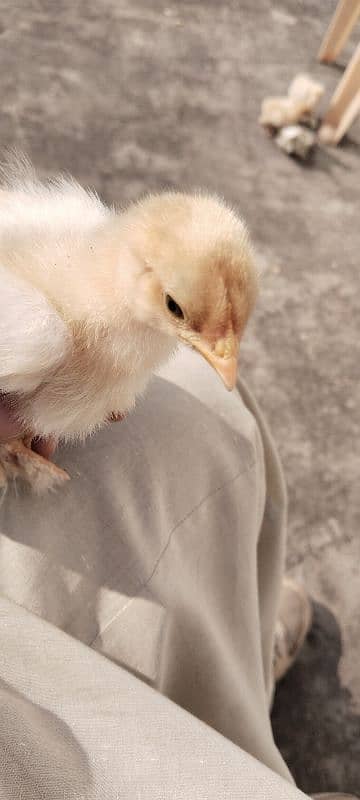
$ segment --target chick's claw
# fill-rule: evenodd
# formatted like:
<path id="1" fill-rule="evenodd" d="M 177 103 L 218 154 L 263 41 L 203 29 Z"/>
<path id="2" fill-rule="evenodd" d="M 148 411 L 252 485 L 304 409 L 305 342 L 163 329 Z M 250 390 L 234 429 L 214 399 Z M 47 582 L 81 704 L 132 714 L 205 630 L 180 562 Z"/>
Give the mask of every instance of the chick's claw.
<path id="1" fill-rule="evenodd" d="M 18 479 L 23 483 L 27 484 L 35 493 L 40 494 L 55 489 L 71 478 L 67 472 L 51 462 L 47 458 L 36 452 L 26 445 L 24 441 L 20 439 L 16 439 L 4 444 L 0 444 L 0 488 L 5 488 L 8 483 L 12 483 Z"/>
<path id="2" fill-rule="evenodd" d="M 117 412 L 113 412 L 108 416 L 107 421 L 110 422 L 119 422 L 125 419 L 126 417 L 126 413 Z"/>

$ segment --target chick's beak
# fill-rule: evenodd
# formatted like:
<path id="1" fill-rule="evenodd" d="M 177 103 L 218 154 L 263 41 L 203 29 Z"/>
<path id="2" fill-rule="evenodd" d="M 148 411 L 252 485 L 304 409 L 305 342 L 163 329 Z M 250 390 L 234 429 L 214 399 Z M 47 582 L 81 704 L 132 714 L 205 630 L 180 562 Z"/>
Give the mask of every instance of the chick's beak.
<path id="1" fill-rule="evenodd" d="M 230 391 L 234 389 L 236 383 L 238 362 L 238 358 L 239 342 L 232 332 L 226 337 L 218 340 L 213 349 L 206 344 L 201 339 L 193 345 L 215 370 L 221 378 L 226 388 Z"/>

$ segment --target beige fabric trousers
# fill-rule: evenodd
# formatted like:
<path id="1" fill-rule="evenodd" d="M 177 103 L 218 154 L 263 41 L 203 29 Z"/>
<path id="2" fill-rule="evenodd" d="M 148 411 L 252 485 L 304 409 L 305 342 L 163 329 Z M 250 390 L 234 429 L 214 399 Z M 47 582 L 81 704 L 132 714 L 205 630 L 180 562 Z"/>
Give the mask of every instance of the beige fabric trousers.
<path id="1" fill-rule="evenodd" d="M 273 741 L 268 710 L 273 687 L 271 669 L 273 638 L 283 566 L 285 534 L 285 495 L 280 468 L 269 434 L 250 395 L 241 384 L 235 393 L 227 394 L 214 374 L 190 352 L 180 353 L 162 376 L 155 379 L 134 413 L 124 422 L 110 426 L 81 447 L 64 449 L 57 459 L 73 477 L 63 490 L 42 499 L 23 493 L 8 492 L 0 507 L 0 800 L 80 799 L 93 800 L 191 800 L 228 798 L 289 800 L 300 796 Z"/>

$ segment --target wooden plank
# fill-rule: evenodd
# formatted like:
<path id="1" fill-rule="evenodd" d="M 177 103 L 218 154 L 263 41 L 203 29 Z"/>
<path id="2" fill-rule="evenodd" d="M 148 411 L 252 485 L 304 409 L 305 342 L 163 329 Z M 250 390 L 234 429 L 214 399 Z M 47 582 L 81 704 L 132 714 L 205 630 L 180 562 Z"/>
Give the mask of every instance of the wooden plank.
<path id="1" fill-rule="evenodd" d="M 359 44 L 333 96 L 319 132 L 319 136 L 320 140 L 329 143 L 337 144 L 347 131 L 357 115 L 360 113 L 360 44 Z"/>
<path id="2" fill-rule="evenodd" d="M 320 48 L 318 59 L 324 62 L 330 62 L 334 61 L 341 51 L 347 40 L 360 14 L 360 0 L 340 0 Z"/>

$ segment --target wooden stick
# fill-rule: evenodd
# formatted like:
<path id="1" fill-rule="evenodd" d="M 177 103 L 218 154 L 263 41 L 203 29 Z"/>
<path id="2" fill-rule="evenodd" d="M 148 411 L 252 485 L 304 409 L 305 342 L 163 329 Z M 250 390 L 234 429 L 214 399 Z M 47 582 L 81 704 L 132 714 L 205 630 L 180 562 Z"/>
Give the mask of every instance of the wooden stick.
<path id="1" fill-rule="evenodd" d="M 336 59 L 346 42 L 360 14 L 360 0 L 340 0 L 320 48 L 318 60 L 329 63 Z"/>
<path id="2" fill-rule="evenodd" d="M 333 96 L 319 132 L 319 139 L 327 143 L 337 144 L 347 131 L 357 115 L 360 113 L 360 44 L 359 44 Z"/>

